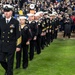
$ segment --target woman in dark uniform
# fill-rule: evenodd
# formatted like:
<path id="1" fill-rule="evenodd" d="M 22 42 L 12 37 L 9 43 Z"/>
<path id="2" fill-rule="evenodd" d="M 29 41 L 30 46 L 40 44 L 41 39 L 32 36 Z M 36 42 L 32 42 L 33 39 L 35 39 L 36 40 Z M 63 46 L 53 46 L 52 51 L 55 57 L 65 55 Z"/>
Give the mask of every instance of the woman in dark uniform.
<path id="1" fill-rule="evenodd" d="M 26 17 L 22 16 L 19 17 L 19 22 L 21 26 L 21 30 L 22 40 L 22 50 L 21 51 L 16 53 L 16 68 L 20 68 L 21 60 L 21 54 L 23 50 L 23 62 L 22 66 L 25 70 L 28 66 L 28 47 L 30 43 L 31 37 L 32 37 L 30 28 L 29 27 L 28 23 L 25 23 L 26 19 L 25 21 Z"/>

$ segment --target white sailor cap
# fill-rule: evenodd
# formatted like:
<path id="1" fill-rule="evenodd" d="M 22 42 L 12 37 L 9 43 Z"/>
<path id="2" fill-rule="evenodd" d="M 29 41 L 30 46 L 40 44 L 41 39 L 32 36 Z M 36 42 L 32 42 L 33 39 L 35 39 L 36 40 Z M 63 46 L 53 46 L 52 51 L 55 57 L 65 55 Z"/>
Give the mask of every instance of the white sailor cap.
<path id="1" fill-rule="evenodd" d="M 35 8 L 35 4 L 30 4 L 30 9 L 34 9 Z"/>
<path id="2" fill-rule="evenodd" d="M 51 13 L 57 15 L 57 12 L 53 12 Z"/>
<path id="3" fill-rule="evenodd" d="M 45 12 L 44 13 L 44 14 L 48 14 L 48 11 L 47 11 Z"/>
<path id="4" fill-rule="evenodd" d="M 34 14 L 30 13 L 28 13 L 27 16 L 34 16 Z"/>
<path id="5" fill-rule="evenodd" d="M 39 15 L 41 14 L 37 13 L 33 16 L 41 16 Z"/>
<path id="6" fill-rule="evenodd" d="M 9 4 L 7 4 L 3 5 L 3 7 L 4 11 L 8 11 L 13 10 L 13 6 Z"/>
<path id="7" fill-rule="evenodd" d="M 19 16 L 19 20 L 22 19 L 28 19 L 24 16 Z"/>
<path id="8" fill-rule="evenodd" d="M 44 12 L 42 11 L 40 11 L 36 13 L 40 14 L 44 14 Z"/>
<path id="9" fill-rule="evenodd" d="M 49 14 L 49 16 L 55 16 L 55 14 Z"/>

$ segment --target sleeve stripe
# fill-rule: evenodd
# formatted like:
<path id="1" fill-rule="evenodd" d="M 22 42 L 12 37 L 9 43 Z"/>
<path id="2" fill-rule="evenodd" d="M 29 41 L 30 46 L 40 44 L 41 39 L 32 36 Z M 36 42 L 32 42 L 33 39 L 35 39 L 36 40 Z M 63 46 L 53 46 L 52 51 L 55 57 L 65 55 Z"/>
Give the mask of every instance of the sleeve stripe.
<path id="1" fill-rule="evenodd" d="M 22 36 L 20 36 L 17 40 L 17 46 L 21 44 L 22 40 Z"/>

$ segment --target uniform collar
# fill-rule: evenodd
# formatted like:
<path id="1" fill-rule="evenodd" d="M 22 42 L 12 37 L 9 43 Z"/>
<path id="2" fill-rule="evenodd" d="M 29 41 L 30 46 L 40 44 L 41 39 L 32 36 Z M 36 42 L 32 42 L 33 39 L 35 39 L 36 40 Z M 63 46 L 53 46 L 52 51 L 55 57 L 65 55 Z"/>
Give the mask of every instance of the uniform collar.
<path id="1" fill-rule="evenodd" d="M 21 29 L 23 29 L 25 25 L 26 24 L 22 25 L 21 24 Z"/>
<path id="2" fill-rule="evenodd" d="M 8 20 L 10 23 L 11 18 L 10 16 L 10 18 L 6 18 L 6 22 Z"/>
<path id="3" fill-rule="evenodd" d="M 30 24 L 32 21 L 29 21 Z"/>
<path id="4" fill-rule="evenodd" d="M 38 22 L 38 20 L 34 20 L 37 22 Z"/>

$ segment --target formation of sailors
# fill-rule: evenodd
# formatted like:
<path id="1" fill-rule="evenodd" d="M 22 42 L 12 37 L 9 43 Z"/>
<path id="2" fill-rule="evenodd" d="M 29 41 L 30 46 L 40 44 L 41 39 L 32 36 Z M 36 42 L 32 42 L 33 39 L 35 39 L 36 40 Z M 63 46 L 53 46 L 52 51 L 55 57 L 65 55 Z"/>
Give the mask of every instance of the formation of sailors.
<path id="1" fill-rule="evenodd" d="M 13 65 L 13 61 L 10 60 L 11 58 L 10 59 L 6 58 L 10 61 L 7 62 L 6 64 L 6 60 L 4 57 L 5 57 L 6 53 L 8 53 L 15 54 L 12 52 L 14 48 L 14 52 L 15 50 L 15 46 L 12 46 L 16 44 L 11 43 L 12 42 L 13 42 L 14 38 L 17 38 L 17 34 L 19 38 L 17 40 L 18 41 L 17 44 L 18 46 L 16 47 L 20 47 L 21 44 L 21 50 L 17 48 L 16 55 L 16 69 L 20 68 L 21 66 L 21 62 L 22 62 L 22 66 L 24 70 L 25 69 L 28 67 L 28 62 L 33 60 L 35 54 L 33 53 L 36 52 L 38 54 L 40 54 L 44 48 L 49 46 L 53 41 L 54 39 L 58 39 L 57 38 L 58 31 L 64 31 L 64 33 L 63 37 L 68 36 L 69 39 L 71 35 L 72 30 L 74 33 L 75 31 L 75 12 L 71 15 L 68 14 L 66 10 L 64 11 L 66 12 L 60 11 L 60 13 L 57 9 L 57 11 L 53 8 L 53 5 L 51 5 L 52 7 L 47 8 L 46 5 L 42 10 L 41 12 L 38 8 L 38 11 L 35 11 L 33 3 L 30 8 L 32 9 L 28 10 L 31 12 L 23 15 L 23 13 L 20 9 L 19 14 L 21 16 L 16 16 L 16 13 L 14 17 L 14 18 L 12 16 L 12 12 L 8 15 L 10 16 L 9 19 L 12 18 L 14 19 L 15 17 L 16 18 L 14 22 L 14 20 L 11 22 L 11 20 L 8 24 L 4 19 L 8 20 L 6 18 L 7 15 L 5 13 L 9 13 L 11 11 L 13 11 L 12 7 L 10 11 L 10 9 L 8 5 L 8 3 L 4 9 L 4 13 L 5 16 L 2 15 L 2 12 L 1 14 L 4 18 L 0 20 L 0 30 L 1 32 L 3 28 L 4 29 L 7 30 L 0 33 L 2 33 L 1 36 L 2 36 L 0 40 L 1 40 L 1 44 L 5 44 L 2 46 L 7 46 L 2 48 L 0 44 L 0 46 L 2 50 L 1 51 L 3 50 L 4 51 L 2 55 L 1 59 L 2 61 L 3 57 L 5 62 L 1 63 L 5 65 L 5 67 L 4 65 L 6 72 L 6 73 L 10 75 L 10 69 L 11 71 L 12 75 L 13 75 L 12 71 Z M 7 49 L 11 49 L 12 51 L 8 50 L 10 51 L 5 52 L 6 50 Z M 8 43 L 10 43 L 10 47 L 8 47 Z M 8 63 L 9 63 L 9 67 L 8 65 L 7 67 L 7 63 Z M 20 37 L 20 33 L 21 31 L 21 35 Z M 66 8 L 65 6 L 64 10 Z M 18 21 L 16 20 L 17 18 L 18 20 Z M 5 26 L 8 25 L 8 27 Z M 12 33 L 14 35 L 12 36 Z M 5 38 L 6 36 L 7 38 L 7 39 Z M 3 34 L 6 33 L 7 33 L 7 34 Z M 2 25 L 3 23 L 3 27 Z M 9 27 L 9 31 L 8 29 Z M 11 34 L 10 36 L 9 33 L 10 34 Z M 16 37 L 15 35 L 16 33 Z M 16 40 L 14 41 L 16 42 Z M 22 43 L 21 41 L 22 39 Z M 14 59 L 14 55 L 13 56 Z M 22 61 L 20 60 L 24 60 Z M 7 69 L 8 67 L 9 69 Z"/>
<path id="2" fill-rule="evenodd" d="M 40 51 L 44 49 L 44 48 L 49 46 L 51 42 L 52 42 L 54 41 L 52 40 L 57 38 L 58 28 L 58 24 L 59 26 L 58 21 L 58 20 L 56 16 L 56 12 L 55 14 L 50 14 L 47 12 L 40 11 L 38 12 L 34 13 L 36 14 L 28 13 L 27 16 L 29 17 L 24 17 L 26 16 L 22 15 L 18 18 L 21 28 L 22 42 L 22 50 L 16 53 L 16 68 L 20 68 L 21 62 L 21 58 L 23 59 L 22 67 L 25 68 L 29 67 L 28 66 L 28 62 L 29 60 L 27 59 L 30 59 L 30 62 L 34 57 L 34 52 L 36 51 L 37 54 L 39 54 L 42 52 Z M 24 55 L 21 57 L 22 53 Z"/>

